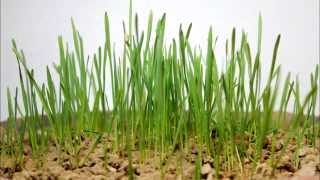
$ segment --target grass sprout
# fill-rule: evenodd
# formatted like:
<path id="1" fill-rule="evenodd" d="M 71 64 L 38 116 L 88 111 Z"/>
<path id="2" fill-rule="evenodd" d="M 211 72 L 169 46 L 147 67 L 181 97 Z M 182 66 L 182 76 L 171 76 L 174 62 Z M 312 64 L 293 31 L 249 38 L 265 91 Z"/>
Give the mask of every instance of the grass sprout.
<path id="1" fill-rule="evenodd" d="M 6 132 L 1 134 L 1 157 L 9 156 L 16 157 L 16 164 L 23 168 L 23 152 L 25 144 L 24 140 L 26 136 L 34 157 L 39 157 L 46 151 L 49 144 L 53 144 L 60 153 L 68 152 L 78 159 L 79 167 L 83 165 L 104 136 L 113 137 L 112 152 L 125 151 L 129 159 L 129 177 L 133 180 L 132 151 L 137 148 L 141 154 L 141 163 L 150 156 L 150 150 L 159 153 L 161 167 L 167 156 L 179 150 L 181 154 L 191 152 L 190 141 L 194 142 L 198 153 L 196 161 L 196 172 L 195 179 L 201 179 L 202 151 L 207 152 L 212 158 L 217 171 L 224 169 L 231 170 L 240 166 L 241 172 L 244 168 L 244 159 L 249 159 L 259 164 L 267 136 L 272 135 L 271 167 L 275 168 L 283 156 L 291 138 L 295 136 L 299 143 L 306 135 L 314 147 L 320 134 L 320 128 L 316 121 L 316 111 L 319 92 L 320 66 L 316 66 L 315 71 L 310 73 L 310 91 L 305 97 L 301 97 L 299 80 L 293 80 L 290 72 L 282 82 L 281 69 L 277 62 L 277 56 L 280 44 L 280 34 L 276 39 L 267 80 L 264 85 L 261 78 L 263 71 L 261 55 L 262 33 L 262 19 L 259 15 L 257 53 L 253 52 L 249 44 L 247 32 L 238 33 L 234 27 L 231 37 L 226 43 L 225 67 L 219 68 L 215 48 L 217 40 L 211 27 L 208 32 L 207 48 L 204 50 L 193 46 L 188 39 L 192 34 L 192 23 L 186 28 L 181 25 L 177 39 L 173 39 L 169 44 L 164 43 L 167 17 L 165 13 L 155 24 L 152 12 L 150 13 L 146 31 L 139 30 L 139 20 L 137 15 L 133 15 L 132 2 L 130 1 L 128 24 L 123 23 L 124 37 L 123 52 L 119 57 L 115 52 L 115 48 L 111 44 L 110 24 L 108 14 L 104 15 L 105 42 L 90 56 L 84 50 L 85 43 L 72 18 L 73 48 L 72 50 L 60 35 L 58 39 L 59 53 L 59 62 L 52 67 L 46 67 L 46 81 L 42 84 L 37 80 L 33 69 L 29 67 L 25 56 L 13 40 L 12 45 L 19 69 L 20 84 L 13 97 L 8 88 L 7 94 L 9 118 L 6 123 Z M 282 128 L 286 121 L 289 101 L 294 101 L 292 117 L 280 157 L 275 157 L 276 132 Z M 83 138 L 83 134 L 94 141 L 87 155 L 79 158 L 80 144 L 79 139 Z M 254 155 L 248 155 L 247 150 L 254 146 Z M 58 75 L 58 82 L 53 81 L 53 75 Z M 235 42 L 239 34 L 241 38 L 240 42 Z M 111 89 L 110 98 L 106 89 Z M 280 106 L 276 108 L 277 101 Z"/>

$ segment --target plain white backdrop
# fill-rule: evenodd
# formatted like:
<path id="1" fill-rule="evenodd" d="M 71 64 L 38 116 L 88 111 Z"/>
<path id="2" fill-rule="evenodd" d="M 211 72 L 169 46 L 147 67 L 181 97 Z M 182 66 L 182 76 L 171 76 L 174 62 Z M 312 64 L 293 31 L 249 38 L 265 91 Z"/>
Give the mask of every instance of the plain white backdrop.
<path id="1" fill-rule="evenodd" d="M 267 68 L 270 63 L 273 47 L 277 34 L 281 33 L 282 37 L 279 51 L 278 62 L 282 64 L 282 72 L 284 76 L 289 72 L 294 76 L 298 75 L 301 82 L 301 94 L 306 94 L 309 89 L 309 75 L 319 63 L 319 0 L 244 0 L 238 1 L 232 0 L 134 0 L 133 5 L 134 11 L 139 14 L 140 30 L 145 27 L 149 12 L 153 11 L 155 20 L 160 18 L 163 12 L 167 13 L 166 39 L 168 44 L 172 38 L 177 37 L 180 23 L 186 28 L 189 22 L 193 22 L 193 27 L 190 38 L 194 45 L 200 45 L 205 51 L 207 34 L 209 26 L 213 26 L 214 34 L 219 37 L 216 51 L 221 64 L 225 59 L 224 54 L 225 40 L 231 36 L 232 27 L 237 27 L 238 36 L 244 29 L 249 35 L 252 48 L 256 46 L 258 17 L 260 12 L 263 18 L 263 42 L 262 46 L 263 52 L 263 73 L 267 73 Z M 36 78 L 41 81 L 45 81 L 45 66 L 58 61 L 57 35 L 62 35 L 66 41 L 72 42 L 70 18 L 73 17 L 80 32 L 84 38 L 86 54 L 92 55 L 99 45 L 103 44 L 104 39 L 103 18 L 105 10 L 109 14 L 111 27 L 111 37 L 116 46 L 118 52 L 122 46 L 123 40 L 122 20 L 127 21 L 129 0 L 54 0 L 50 1 L 38 0 L 1 0 L 2 5 L 1 10 L 1 113 L 0 119 L 7 119 L 6 96 L 6 87 L 10 88 L 12 92 L 18 84 L 18 73 L 15 58 L 11 50 L 11 39 L 15 38 L 19 47 L 23 49 L 27 58 L 27 63 L 35 69 Z"/>

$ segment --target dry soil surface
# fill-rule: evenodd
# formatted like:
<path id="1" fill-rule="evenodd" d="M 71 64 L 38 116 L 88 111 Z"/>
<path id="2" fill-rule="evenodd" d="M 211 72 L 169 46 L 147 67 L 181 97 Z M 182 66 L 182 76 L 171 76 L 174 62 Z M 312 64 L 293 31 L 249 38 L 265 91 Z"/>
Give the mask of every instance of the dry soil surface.
<path id="1" fill-rule="evenodd" d="M 79 159 L 69 153 L 63 153 L 59 155 L 57 149 L 53 143 L 49 145 L 47 153 L 43 154 L 40 159 L 32 158 L 30 146 L 26 145 L 24 151 L 24 168 L 14 168 L 13 159 L 2 157 L 0 164 L 0 179 L 72 179 L 76 180 L 83 179 L 92 179 L 123 180 L 128 179 L 129 162 L 127 154 L 122 152 L 110 152 L 112 141 L 108 137 L 103 137 L 93 152 L 89 153 L 91 147 L 94 142 L 85 137 L 81 144 Z M 291 139 L 288 146 L 273 173 L 270 165 L 271 155 L 271 136 L 269 136 L 265 142 L 260 162 L 255 166 L 250 158 L 244 160 L 241 164 L 237 165 L 232 170 L 228 170 L 226 163 L 221 162 L 220 172 L 215 168 L 213 158 L 203 151 L 202 156 L 201 178 L 208 180 L 214 179 L 218 177 L 221 179 L 267 179 L 316 180 L 320 179 L 320 138 L 317 138 L 317 147 L 311 147 L 305 138 L 300 146 L 300 150 L 296 151 L 297 145 L 295 138 Z M 146 152 L 148 158 L 141 162 L 141 154 L 136 150 L 132 150 L 132 171 L 135 179 L 147 180 L 160 179 L 175 180 L 194 179 L 196 168 L 196 157 L 200 153 L 190 139 L 190 151 L 178 151 L 166 156 L 161 169 L 160 164 L 160 155 L 151 151 Z M 285 133 L 281 130 L 276 136 L 277 141 L 274 147 L 274 160 L 278 160 L 284 145 L 284 141 Z M 249 145 L 247 156 L 250 157 L 254 152 L 253 147 Z M 88 153 L 90 154 L 85 161 L 81 162 Z"/>

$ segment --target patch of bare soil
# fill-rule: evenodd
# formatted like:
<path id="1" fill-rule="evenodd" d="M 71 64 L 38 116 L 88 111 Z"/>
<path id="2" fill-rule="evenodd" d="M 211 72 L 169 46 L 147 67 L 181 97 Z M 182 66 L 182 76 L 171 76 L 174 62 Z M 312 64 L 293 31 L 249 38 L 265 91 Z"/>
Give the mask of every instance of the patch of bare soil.
<path id="1" fill-rule="evenodd" d="M 57 148 L 52 143 L 48 148 L 48 152 L 38 159 L 32 158 L 30 146 L 25 145 L 24 168 L 14 168 L 13 159 L 7 158 L 2 158 L 0 164 L 0 179 L 58 179 L 79 180 L 83 179 L 110 180 L 124 180 L 129 178 L 129 169 L 131 169 L 135 179 L 144 180 L 155 180 L 159 179 L 174 180 L 194 179 L 196 168 L 197 150 L 190 139 L 190 152 L 178 151 L 166 156 L 165 161 L 160 162 L 160 155 L 153 152 L 146 152 L 145 160 L 141 163 L 142 155 L 136 150 L 132 150 L 132 168 L 129 167 L 129 159 L 127 154 L 123 152 L 111 152 L 110 148 L 112 143 L 108 138 L 104 137 L 94 150 L 88 157 L 85 162 L 80 162 L 89 152 L 93 142 L 88 139 L 83 140 L 79 154 L 80 160 L 69 153 L 58 154 Z M 271 135 L 265 142 L 260 162 L 255 166 L 251 158 L 245 159 L 239 167 L 229 170 L 226 168 L 226 163 L 222 162 L 218 173 L 212 156 L 207 155 L 204 150 L 202 153 L 202 166 L 200 169 L 201 178 L 208 180 L 214 179 L 218 177 L 221 179 L 279 179 L 302 180 L 316 180 L 320 179 L 320 139 L 318 139 L 318 147 L 311 147 L 306 140 L 304 140 L 299 151 L 296 150 L 297 144 L 294 138 L 290 140 L 288 147 L 280 160 L 279 157 L 284 146 L 284 133 L 280 132 L 277 136 L 277 142 L 274 147 L 274 157 L 271 157 L 272 145 Z M 270 163 L 272 158 L 279 161 L 279 162 L 273 172 Z M 249 145 L 247 153 L 249 158 L 254 152 L 254 148 Z"/>

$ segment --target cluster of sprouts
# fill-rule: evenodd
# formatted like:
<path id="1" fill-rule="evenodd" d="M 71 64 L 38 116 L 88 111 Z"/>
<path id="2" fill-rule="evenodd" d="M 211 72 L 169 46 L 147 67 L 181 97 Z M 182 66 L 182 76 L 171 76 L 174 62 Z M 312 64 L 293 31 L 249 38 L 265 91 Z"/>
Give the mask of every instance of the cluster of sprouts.
<path id="1" fill-rule="evenodd" d="M 193 139 L 199 151 L 205 151 L 212 156 L 217 167 L 224 161 L 226 167 L 231 169 L 238 164 L 242 165 L 244 158 L 250 158 L 254 162 L 259 162 L 265 139 L 268 135 L 274 136 L 287 118 L 288 101 L 292 100 L 294 104 L 291 122 L 287 131 L 282 156 L 291 137 L 295 137 L 299 142 L 306 136 L 314 146 L 320 131 L 319 126 L 315 123 L 316 105 L 319 90 L 318 85 L 320 75 L 318 64 L 310 76 L 310 91 L 304 98 L 300 96 L 299 81 L 292 79 L 289 73 L 283 82 L 281 80 L 280 65 L 277 64 L 277 53 L 280 42 L 280 35 L 276 38 L 268 76 L 266 83 L 261 83 L 261 43 L 262 21 L 259 17 L 257 52 L 253 53 L 247 39 L 247 33 L 241 32 L 241 42 L 236 43 L 237 32 L 233 29 L 230 41 L 226 43 L 225 67 L 221 70 L 217 66 L 217 60 L 215 54 L 215 39 L 211 28 L 209 29 L 206 49 L 193 48 L 189 41 L 192 25 L 185 29 L 180 26 L 178 37 L 168 44 L 164 43 L 165 36 L 166 14 L 154 25 L 152 13 L 150 14 L 146 31 L 140 31 L 138 27 L 138 16 L 132 17 L 132 9 L 130 5 L 128 31 L 124 30 L 127 38 L 123 45 L 123 53 L 119 59 L 111 45 L 111 36 L 109 32 L 109 20 L 106 13 L 104 18 L 105 34 L 105 41 L 91 57 L 84 54 L 84 42 L 73 21 L 72 25 L 74 49 L 68 48 L 62 37 L 58 38 L 60 61 L 52 68 L 47 66 L 45 83 L 41 84 L 36 80 L 33 69 L 28 66 L 24 54 L 13 40 L 13 48 L 19 69 L 20 84 L 13 96 L 8 89 L 7 95 L 9 116 L 4 132 L 1 133 L 0 148 L 1 153 L 0 157 L 9 155 L 15 158 L 17 165 L 23 166 L 24 146 L 31 146 L 33 157 L 39 157 L 46 152 L 49 144 L 54 144 L 58 151 L 78 155 L 81 136 L 93 139 L 93 150 L 104 135 L 114 138 L 112 146 L 114 152 L 124 150 L 129 154 L 135 148 L 147 159 L 149 150 L 157 152 L 164 160 L 166 155 L 175 151 L 190 151 L 189 147 L 190 139 Z M 254 156 L 248 157 L 247 150 L 250 145 L 254 146 Z M 51 77 L 54 72 L 59 78 L 59 83 L 54 82 Z M 275 168 L 280 159 L 274 159 L 270 164 Z M 111 89 L 111 97 L 107 96 L 106 89 Z M 279 101 L 279 109 L 274 108 Z M 29 141 L 25 143 L 26 136 Z"/>

